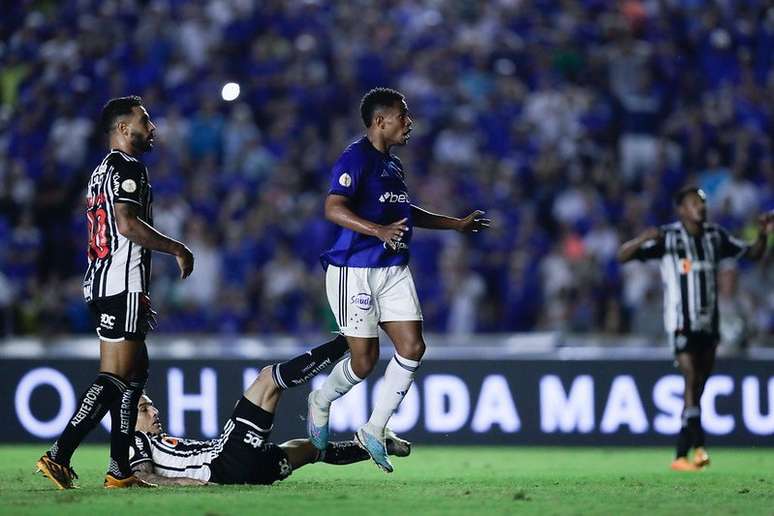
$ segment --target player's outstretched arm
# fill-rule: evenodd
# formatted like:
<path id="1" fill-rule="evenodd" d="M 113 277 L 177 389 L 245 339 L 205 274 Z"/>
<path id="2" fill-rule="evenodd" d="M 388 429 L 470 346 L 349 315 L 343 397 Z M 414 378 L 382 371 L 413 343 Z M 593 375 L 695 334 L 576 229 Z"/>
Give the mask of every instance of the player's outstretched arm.
<path id="1" fill-rule="evenodd" d="M 465 233 L 472 232 L 474 233 L 490 227 L 491 220 L 483 217 L 485 212 L 480 210 L 476 210 L 464 218 L 457 218 L 433 213 L 423 209 L 415 205 L 412 205 L 412 214 L 414 226 L 429 229 L 450 230 L 454 230 Z"/>
<path id="2" fill-rule="evenodd" d="M 661 240 L 662 234 L 658 228 L 652 227 L 647 229 L 637 237 L 626 242 L 620 246 L 617 255 L 618 260 L 623 263 L 627 262 L 635 258 L 637 252 L 648 240 Z"/>
<path id="3" fill-rule="evenodd" d="M 190 250 L 183 244 L 161 233 L 138 217 L 137 206 L 133 204 L 124 202 L 115 202 L 117 229 L 122 235 L 134 243 L 144 248 L 165 253 L 175 256 L 181 273 L 181 280 L 187 277 L 193 272 L 194 258 Z"/>
<path id="4" fill-rule="evenodd" d="M 758 232 L 758 236 L 754 243 L 749 247 L 745 255 L 748 258 L 752 260 L 759 260 L 765 253 L 768 240 L 768 235 L 774 231 L 774 210 L 763 214 L 758 217 L 758 224 L 759 228 Z"/>
<path id="5" fill-rule="evenodd" d="M 169 478 L 154 473 L 153 466 L 149 460 L 138 464 L 134 466 L 134 475 L 144 481 L 159 485 L 180 486 L 199 486 L 208 485 L 208 483 L 197 479 L 181 477 L 177 478 Z"/>
<path id="6" fill-rule="evenodd" d="M 374 236 L 378 238 L 395 250 L 396 243 L 400 241 L 404 233 L 408 231 L 408 226 L 405 225 L 406 219 L 399 220 L 387 225 L 381 225 L 360 217 L 349 207 L 348 198 L 342 195 L 333 194 L 329 194 L 326 199 L 325 204 L 325 215 L 326 219 L 336 224 L 365 235 Z"/>

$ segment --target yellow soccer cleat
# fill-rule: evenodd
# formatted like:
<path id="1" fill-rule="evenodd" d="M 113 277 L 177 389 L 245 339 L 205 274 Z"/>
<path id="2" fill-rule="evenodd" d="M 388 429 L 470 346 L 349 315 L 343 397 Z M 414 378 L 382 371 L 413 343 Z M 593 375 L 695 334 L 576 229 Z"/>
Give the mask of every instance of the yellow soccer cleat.
<path id="1" fill-rule="evenodd" d="M 699 468 L 703 468 L 710 465 L 710 459 L 708 453 L 703 447 L 699 447 L 695 449 L 693 457 L 693 464 Z"/>
<path id="2" fill-rule="evenodd" d="M 673 461 L 671 465 L 671 469 L 675 471 L 691 472 L 700 471 L 700 468 L 691 462 L 685 457 L 679 457 Z"/>
<path id="3" fill-rule="evenodd" d="M 79 478 L 72 467 L 60 464 L 52 460 L 47 452 L 36 462 L 37 472 L 41 473 L 55 484 L 59 490 L 78 488 L 73 484 L 73 480 Z"/>
<path id="4" fill-rule="evenodd" d="M 111 474 L 107 473 L 104 480 L 104 488 L 109 489 L 131 488 L 135 487 L 142 488 L 154 488 L 159 485 L 145 481 L 133 475 L 123 479 L 117 478 Z"/>

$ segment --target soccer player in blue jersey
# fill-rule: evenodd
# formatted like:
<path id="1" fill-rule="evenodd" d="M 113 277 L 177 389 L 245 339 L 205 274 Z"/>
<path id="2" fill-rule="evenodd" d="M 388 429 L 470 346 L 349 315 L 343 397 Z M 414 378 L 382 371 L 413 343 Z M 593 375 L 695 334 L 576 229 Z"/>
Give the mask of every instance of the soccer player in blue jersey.
<path id="1" fill-rule="evenodd" d="M 355 440 L 366 450 L 377 465 L 386 472 L 393 472 L 385 444 L 386 424 L 410 387 L 425 350 L 422 332 L 422 315 L 412 276 L 408 267 L 410 242 L 414 227 L 475 232 L 489 227 L 490 221 L 478 210 L 461 219 L 428 212 L 411 203 L 401 161 L 389 151 L 393 146 L 407 144 L 413 123 L 404 96 L 393 89 L 377 88 L 368 92 L 361 101 L 360 110 L 367 134 L 348 146 L 332 168 L 331 185 L 325 204 L 325 217 L 340 227 L 334 245 L 321 256 L 326 273 L 327 297 L 342 333 L 346 336 L 351 356 L 337 363 L 320 389 L 309 395 L 308 431 L 311 442 L 322 451 L 328 443 L 328 426 L 330 405 L 371 373 L 379 357 L 378 327 L 382 328 L 394 344 L 396 352 L 387 367 L 381 390 L 369 421 L 355 433 Z"/>

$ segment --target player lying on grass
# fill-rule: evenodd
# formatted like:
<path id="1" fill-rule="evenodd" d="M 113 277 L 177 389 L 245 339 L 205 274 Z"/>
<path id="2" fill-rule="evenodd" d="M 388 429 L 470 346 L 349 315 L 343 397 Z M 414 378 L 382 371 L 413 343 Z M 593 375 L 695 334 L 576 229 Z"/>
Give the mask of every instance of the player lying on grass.
<path id="1" fill-rule="evenodd" d="M 130 464 L 136 476 L 148 483 L 162 485 L 247 484 L 269 484 L 287 478 L 293 471 L 304 465 L 319 462 L 341 465 L 368 460 L 370 455 L 354 441 L 330 442 L 324 450 L 319 450 L 307 439 L 294 439 L 279 445 L 269 442 L 274 415 L 283 389 L 303 384 L 346 353 L 348 344 L 342 335 L 332 341 L 286 362 L 265 367 L 237 403 L 230 418 L 226 422 L 220 438 L 204 441 L 192 440 L 170 436 L 163 432 L 159 419 L 159 411 L 146 394 L 139 401 L 135 437 L 130 449 Z M 399 438 L 387 429 L 387 451 L 394 456 L 407 456 L 410 452 L 410 443 Z"/>

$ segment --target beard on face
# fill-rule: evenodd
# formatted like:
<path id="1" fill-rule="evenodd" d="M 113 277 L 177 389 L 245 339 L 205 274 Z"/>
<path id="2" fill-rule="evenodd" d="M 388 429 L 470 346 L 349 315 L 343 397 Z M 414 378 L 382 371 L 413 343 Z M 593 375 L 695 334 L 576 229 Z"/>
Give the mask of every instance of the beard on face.
<path id="1" fill-rule="evenodd" d="M 152 137 L 150 133 L 144 136 L 137 132 L 132 131 L 130 135 L 130 140 L 132 147 L 139 150 L 143 152 L 147 152 L 151 150 L 152 146 L 151 139 Z"/>

